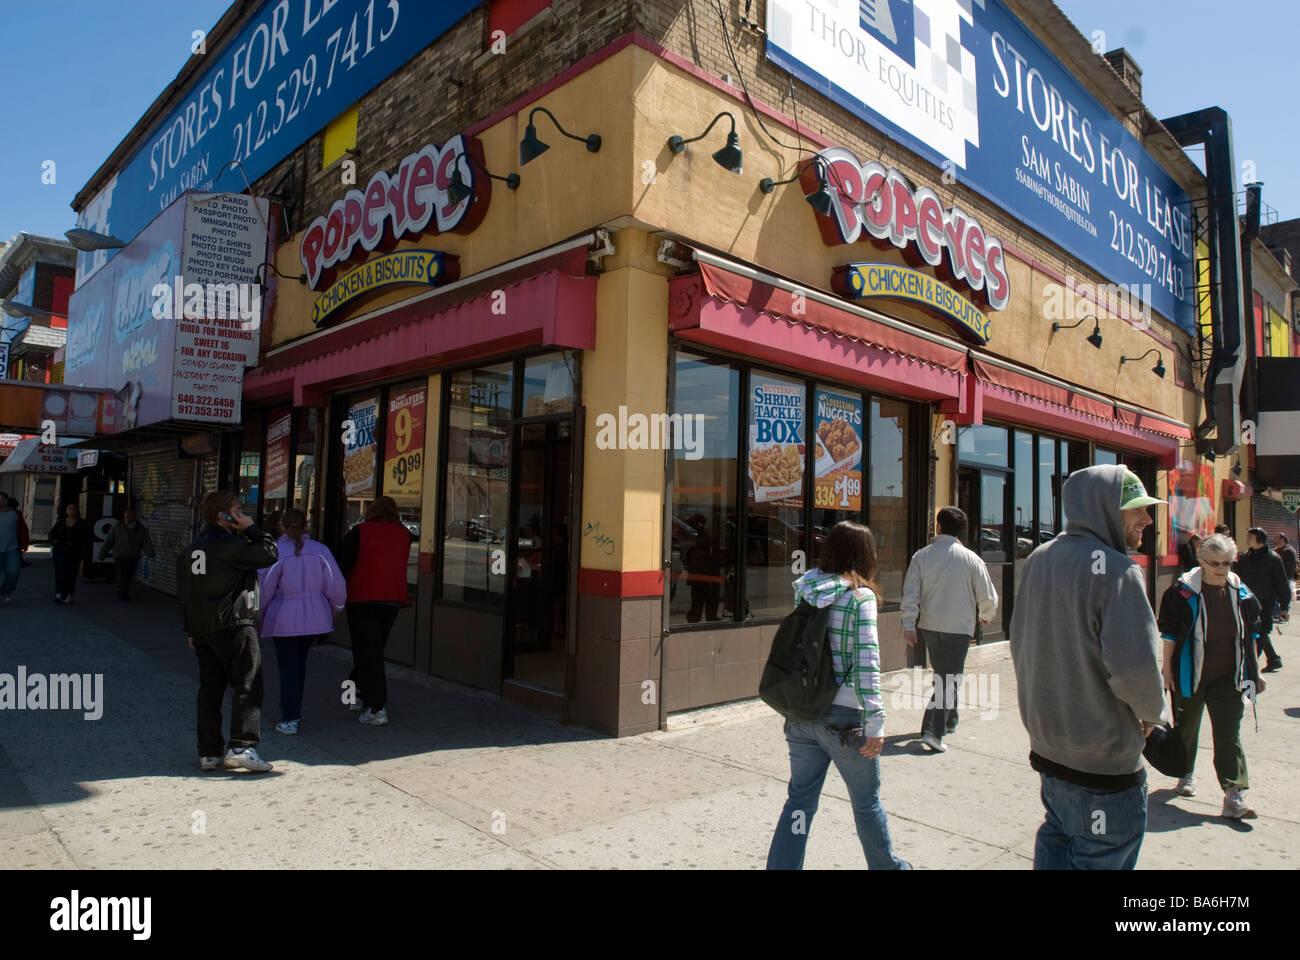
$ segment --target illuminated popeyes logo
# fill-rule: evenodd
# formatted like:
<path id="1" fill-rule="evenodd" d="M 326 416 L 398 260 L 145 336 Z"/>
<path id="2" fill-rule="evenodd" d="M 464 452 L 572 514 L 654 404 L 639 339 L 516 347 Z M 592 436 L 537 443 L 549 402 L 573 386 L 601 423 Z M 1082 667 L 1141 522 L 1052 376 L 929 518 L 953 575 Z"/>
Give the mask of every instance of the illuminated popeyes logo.
<path id="1" fill-rule="evenodd" d="M 1002 241 L 987 234 L 979 222 L 957 204 L 945 210 L 936 192 L 928 187 L 914 188 L 904 175 L 875 161 L 863 163 L 849 150 L 834 146 L 820 152 L 826 163 L 813 163 L 803 172 L 801 183 L 811 191 L 817 189 L 819 173 L 824 171 L 835 199 L 830 216 L 816 214 L 823 238 L 828 245 L 855 243 L 864 233 L 905 250 L 910 243 L 929 266 L 940 267 L 946 251 L 952 277 L 967 284 L 974 291 L 984 291 L 990 308 L 1004 310 L 1010 297 Z"/>
<path id="2" fill-rule="evenodd" d="M 399 237 L 427 233 L 469 233 L 481 222 L 490 200 L 491 179 L 476 177 L 476 170 L 484 167 L 481 145 L 477 139 L 456 135 L 440 147 L 430 144 L 403 158 L 395 173 L 376 171 L 364 189 L 350 189 L 329 211 L 309 224 L 300 241 L 300 257 L 310 285 L 315 290 L 334 266 L 351 259 L 360 260 L 376 249 L 391 249 Z M 466 198 L 456 202 L 447 193 L 458 165 L 462 180 L 473 192 Z M 477 164 L 463 158 L 468 151 Z"/>

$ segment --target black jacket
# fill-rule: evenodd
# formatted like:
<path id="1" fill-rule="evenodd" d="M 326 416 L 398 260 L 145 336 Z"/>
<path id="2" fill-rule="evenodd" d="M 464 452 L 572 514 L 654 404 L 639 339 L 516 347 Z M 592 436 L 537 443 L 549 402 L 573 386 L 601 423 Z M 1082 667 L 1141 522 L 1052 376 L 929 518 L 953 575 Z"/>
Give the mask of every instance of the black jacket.
<path id="1" fill-rule="evenodd" d="M 183 627 L 190 636 L 198 637 L 235 627 L 256 625 L 259 611 L 259 587 L 256 571 L 273 565 L 279 557 L 274 538 L 254 525 L 247 528 L 242 535 L 229 532 L 217 525 L 210 524 L 177 556 L 177 595 L 181 608 Z M 196 551 L 202 551 L 201 559 L 195 555 Z"/>
<path id="2" fill-rule="evenodd" d="M 84 518 L 80 518 L 70 528 L 61 517 L 52 528 L 49 537 L 54 552 L 60 554 L 68 552 L 82 557 L 86 548 L 92 543 L 93 535 L 90 525 Z"/>
<path id="3" fill-rule="evenodd" d="M 1162 596 L 1158 621 L 1162 639 L 1175 643 L 1172 661 L 1176 693 L 1183 697 L 1192 696 L 1200 686 L 1204 655 L 1204 635 L 1206 619 L 1202 597 L 1202 571 L 1198 568 L 1183 575 L 1168 588 Z M 1260 677 L 1256 641 L 1261 611 L 1260 602 L 1238 578 L 1229 576 L 1230 595 L 1235 602 L 1236 637 L 1234 683 L 1237 689 L 1254 698 Z"/>
<path id="4" fill-rule="evenodd" d="M 1294 548 L 1288 544 L 1277 552 L 1283 563 L 1286 578 L 1293 581 L 1296 579 L 1297 569 L 1297 554 Z"/>
<path id="5" fill-rule="evenodd" d="M 1235 571 L 1258 598 L 1265 616 L 1271 616 L 1274 603 L 1280 603 L 1284 611 L 1289 609 L 1292 595 L 1281 560 L 1268 546 L 1263 548 L 1250 550 L 1240 556 L 1234 567 Z"/>

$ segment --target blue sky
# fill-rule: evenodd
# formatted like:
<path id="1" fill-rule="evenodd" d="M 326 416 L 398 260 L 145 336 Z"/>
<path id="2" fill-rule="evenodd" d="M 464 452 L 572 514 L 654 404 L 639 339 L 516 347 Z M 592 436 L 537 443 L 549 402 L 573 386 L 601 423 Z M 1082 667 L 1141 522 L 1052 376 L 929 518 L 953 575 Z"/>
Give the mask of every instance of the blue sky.
<path id="1" fill-rule="evenodd" d="M 227 7 L 226 0 L 0 0 L 0 18 L 6 42 L 0 55 L 5 86 L 5 142 L 0 151 L 0 238 L 7 239 L 19 230 L 58 236 L 76 221 L 68 203 L 188 59 L 192 31 L 211 29 Z M 1144 70 L 1144 99 L 1154 114 L 1161 118 L 1217 104 L 1232 116 L 1237 162 L 1254 161 L 1257 177 L 1265 182 L 1263 197 L 1282 220 L 1300 216 L 1300 184 L 1296 178 L 1300 131 L 1294 120 L 1300 71 L 1293 48 L 1300 33 L 1300 4 L 1292 0 L 1245 0 L 1229 5 L 1221 0 L 1056 0 L 1085 37 L 1104 30 L 1107 47 L 1126 46 Z M 43 162 L 54 160 L 55 184 L 42 184 Z"/>

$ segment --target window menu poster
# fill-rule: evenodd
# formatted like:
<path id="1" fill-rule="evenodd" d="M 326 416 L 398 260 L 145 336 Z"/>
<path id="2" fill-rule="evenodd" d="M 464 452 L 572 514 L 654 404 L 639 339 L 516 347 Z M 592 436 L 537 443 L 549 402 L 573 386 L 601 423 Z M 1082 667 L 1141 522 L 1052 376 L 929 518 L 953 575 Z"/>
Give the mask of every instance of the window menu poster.
<path id="1" fill-rule="evenodd" d="M 863 403 L 860 396 L 843 394 L 819 389 L 815 395 L 815 435 L 814 502 L 816 508 L 859 514 L 862 506 Z"/>
<path id="2" fill-rule="evenodd" d="M 270 422 L 267 434 L 267 447 L 265 477 L 265 496 L 268 500 L 287 498 L 289 476 L 291 411 L 286 411 Z"/>
<path id="3" fill-rule="evenodd" d="M 384 470 L 385 475 L 384 490 L 400 505 L 419 503 L 422 487 L 423 450 L 425 433 L 425 387 L 390 391 L 386 427 Z"/>
<path id="4" fill-rule="evenodd" d="M 343 478 L 346 497 L 352 499 L 368 499 L 376 496 L 376 471 L 377 445 L 375 435 L 379 401 L 378 396 L 371 396 L 350 406 L 347 413 L 344 436 Z"/>
<path id="5" fill-rule="evenodd" d="M 802 500 L 805 447 L 802 436 L 804 419 L 804 388 L 800 385 L 756 377 L 751 390 L 751 415 L 749 427 L 748 467 L 750 503 L 786 501 L 793 507 Z"/>

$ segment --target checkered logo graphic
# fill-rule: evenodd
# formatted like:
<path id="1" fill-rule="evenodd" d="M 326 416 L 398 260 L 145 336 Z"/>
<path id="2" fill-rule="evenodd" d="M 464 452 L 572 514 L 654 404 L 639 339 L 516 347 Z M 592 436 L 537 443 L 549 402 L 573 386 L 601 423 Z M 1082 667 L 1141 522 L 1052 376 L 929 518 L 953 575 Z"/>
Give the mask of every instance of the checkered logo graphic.
<path id="1" fill-rule="evenodd" d="M 912 0 L 859 0 L 860 25 L 872 34 L 900 58 L 911 66 L 915 66 L 912 38 L 914 33 Z"/>

